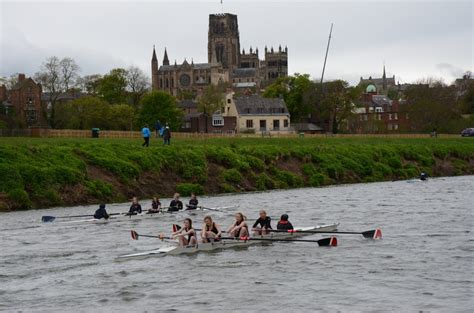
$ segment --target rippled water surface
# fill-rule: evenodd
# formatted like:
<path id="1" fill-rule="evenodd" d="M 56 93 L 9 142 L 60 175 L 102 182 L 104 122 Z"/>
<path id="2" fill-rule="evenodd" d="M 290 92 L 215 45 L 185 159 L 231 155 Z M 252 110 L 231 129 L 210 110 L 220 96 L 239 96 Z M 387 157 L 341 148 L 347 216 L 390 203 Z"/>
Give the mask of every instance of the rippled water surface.
<path id="1" fill-rule="evenodd" d="M 339 246 L 334 248 L 320 247 L 311 243 L 284 243 L 184 256 L 169 256 L 119 262 L 114 261 L 116 256 L 155 248 L 165 244 L 155 239 L 142 238 L 138 241 L 132 241 L 129 233 L 132 228 L 143 234 L 156 234 L 170 230 L 170 225 L 186 216 L 182 213 L 152 219 L 112 221 L 105 225 L 80 223 L 76 224 L 40 223 L 41 215 L 55 216 L 92 213 L 96 207 L 63 208 L 0 214 L 0 311 L 53 312 L 74 311 L 127 312 L 198 311 L 217 312 L 255 312 L 284 311 L 289 312 L 332 311 L 392 311 L 471 312 L 474 305 L 474 240 L 473 236 L 474 176 L 433 179 L 427 182 L 407 181 L 351 185 L 314 189 L 304 189 L 201 198 L 201 204 L 209 206 L 239 205 L 238 209 L 211 213 L 218 222 L 226 226 L 232 221 L 232 213 L 240 210 L 252 219 L 262 207 L 275 217 L 287 211 L 294 225 L 306 226 L 337 221 L 341 223 L 340 230 L 362 231 L 381 226 L 384 238 L 380 241 L 367 240 L 357 235 L 338 235 Z M 109 213 L 127 211 L 127 204 L 108 206 Z M 205 213 L 194 212 L 191 218 L 200 222 Z M 320 234 L 305 238 L 321 238 Z M 148 207 L 148 201 L 141 204 Z"/>

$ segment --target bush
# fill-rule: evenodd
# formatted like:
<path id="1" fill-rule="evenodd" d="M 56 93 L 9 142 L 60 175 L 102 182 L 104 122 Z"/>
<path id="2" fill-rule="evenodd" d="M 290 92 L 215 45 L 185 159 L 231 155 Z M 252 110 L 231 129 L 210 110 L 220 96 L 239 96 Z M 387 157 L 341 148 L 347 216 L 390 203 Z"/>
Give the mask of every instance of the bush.
<path id="1" fill-rule="evenodd" d="M 229 170 L 225 170 L 222 174 L 223 177 L 226 182 L 238 184 L 239 183 L 242 181 L 242 176 L 238 170 L 236 169 L 227 169 Z"/>
<path id="2" fill-rule="evenodd" d="M 317 174 L 314 174 L 310 177 L 309 182 L 310 186 L 314 187 L 318 187 L 324 184 L 324 183 L 326 179 L 324 175 L 320 173 L 315 173 Z"/>
<path id="3" fill-rule="evenodd" d="M 23 182 L 19 172 L 17 168 L 7 165 L 0 164 L 0 173 L 1 177 L 0 182 L 0 192 L 7 192 L 13 189 L 23 189 Z"/>
<path id="4" fill-rule="evenodd" d="M 176 189 L 178 193 L 180 193 L 181 196 L 190 196 L 193 192 L 197 194 L 197 195 L 201 195 L 204 194 L 204 189 L 201 185 L 197 184 L 189 183 L 181 183 L 177 185 Z"/>
<path id="5" fill-rule="evenodd" d="M 14 189 L 10 191 L 7 193 L 9 200 L 13 202 L 14 203 L 13 207 L 24 210 L 29 209 L 32 207 L 32 203 L 27 193 L 22 189 Z"/>
<path id="6" fill-rule="evenodd" d="M 90 180 L 92 181 L 87 181 L 85 182 L 85 186 L 89 193 L 91 195 L 99 199 L 104 200 L 111 199 L 111 198 L 113 194 L 113 186 L 107 183 L 100 180 Z"/>

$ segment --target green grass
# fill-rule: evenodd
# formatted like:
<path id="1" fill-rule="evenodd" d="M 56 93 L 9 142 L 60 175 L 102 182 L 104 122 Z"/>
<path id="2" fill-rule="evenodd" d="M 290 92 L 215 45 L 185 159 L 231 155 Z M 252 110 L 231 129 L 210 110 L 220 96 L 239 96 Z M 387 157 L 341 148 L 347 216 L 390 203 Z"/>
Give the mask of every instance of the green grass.
<path id="1" fill-rule="evenodd" d="M 265 190 L 277 188 L 293 188 L 305 186 L 321 186 L 331 184 L 378 181 L 411 178 L 417 176 L 420 171 L 425 171 L 434 176 L 474 174 L 474 138 L 383 138 L 363 137 L 359 138 L 250 138 L 174 139 L 171 146 L 162 146 L 160 141 L 152 140 L 150 148 L 142 148 L 140 139 L 41 138 L 0 138 L 0 200 L 0 209 L 21 209 L 106 201 L 123 201 L 132 193 L 146 197 L 152 196 L 147 184 L 162 196 L 171 196 L 171 189 L 177 190 L 186 195 L 193 191 L 199 193 L 233 192 L 243 190 Z M 97 169 L 103 174 L 98 176 Z"/>

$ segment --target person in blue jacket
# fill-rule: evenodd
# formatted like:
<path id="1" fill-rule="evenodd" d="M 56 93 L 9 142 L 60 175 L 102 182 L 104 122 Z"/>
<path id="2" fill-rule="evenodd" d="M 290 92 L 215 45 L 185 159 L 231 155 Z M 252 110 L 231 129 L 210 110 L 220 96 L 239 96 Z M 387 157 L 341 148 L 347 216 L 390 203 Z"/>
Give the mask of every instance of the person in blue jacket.
<path id="1" fill-rule="evenodd" d="M 142 129 L 142 134 L 144 139 L 144 143 L 141 145 L 144 146 L 149 147 L 149 142 L 151 134 L 150 129 L 149 130 L 148 125 L 145 125 Z"/>

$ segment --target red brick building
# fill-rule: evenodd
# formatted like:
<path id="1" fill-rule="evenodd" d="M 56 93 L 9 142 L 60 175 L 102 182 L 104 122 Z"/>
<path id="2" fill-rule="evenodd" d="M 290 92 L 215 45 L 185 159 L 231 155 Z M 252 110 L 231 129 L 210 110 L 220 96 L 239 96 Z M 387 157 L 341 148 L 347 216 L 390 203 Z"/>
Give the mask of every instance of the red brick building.
<path id="1" fill-rule="evenodd" d="M 389 99 L 387 95 L 381 95 L 377 94 L 375 86 L 369 85 L 360 100 L 361 106 L 354 109 L 354 115 L 348 120 L 347 129 L 350 133 L 393 133 L 406 132 L 410 130 L 410 114 L 405 108 L 404 103 L 398 100 Z"/>
<path id="2" fill-rule="evenodd" d="M 36 83 L 31 77 L 27 78 L 26 79 L 25 74 L 19 74 L 18 81 L 11 89 L 7 89 L 4 85 L 0 86 L 0 115 L 14 117 L 20 126 L 26 127 L 27 126 L 38 126 L 45 125 L 44 112 L 41 102 L 42 88 L 41 84 Z"/>

